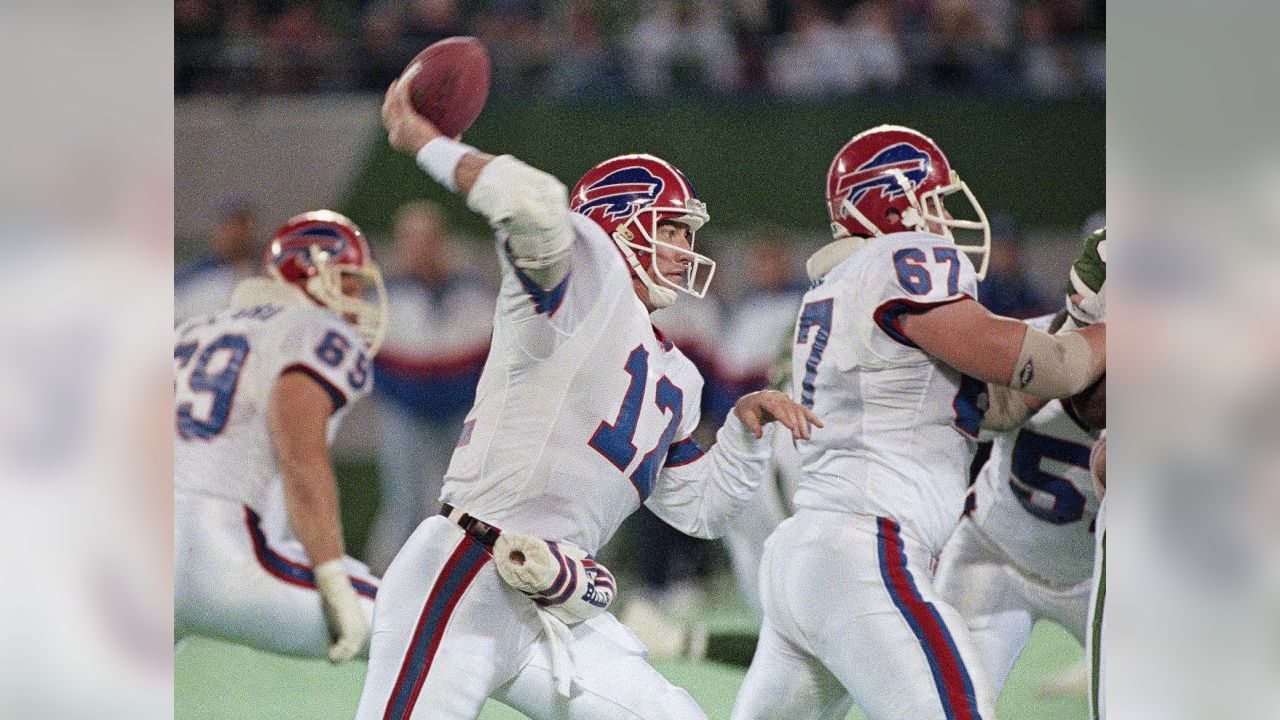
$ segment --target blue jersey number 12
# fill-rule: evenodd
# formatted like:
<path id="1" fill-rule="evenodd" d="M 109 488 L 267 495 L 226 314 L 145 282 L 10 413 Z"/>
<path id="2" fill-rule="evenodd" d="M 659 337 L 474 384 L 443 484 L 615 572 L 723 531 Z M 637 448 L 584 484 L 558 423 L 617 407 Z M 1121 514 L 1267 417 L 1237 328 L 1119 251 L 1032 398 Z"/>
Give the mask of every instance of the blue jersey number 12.
<path id="1" fill-rule="evenodd" d="M 602 420 L 588 443 L 620 471 L 624 471 L 638 452 L 633 442 L 643 404 L 648 368 L 649 352 L 641 345 L 632 350 L 624 366 L 630 380 L 616 418 L 612 423 Z M 655 390 L 655 403 L 660 411 L 670 411 L 670 418 L 656 446 L 647 453 L 629 478 L 643 500 L 651 493 L 657 474 L 665 458 L 674 434 L 682 418 L 683 404 L 683 391 L 664 376 L 658 380 Z"/>

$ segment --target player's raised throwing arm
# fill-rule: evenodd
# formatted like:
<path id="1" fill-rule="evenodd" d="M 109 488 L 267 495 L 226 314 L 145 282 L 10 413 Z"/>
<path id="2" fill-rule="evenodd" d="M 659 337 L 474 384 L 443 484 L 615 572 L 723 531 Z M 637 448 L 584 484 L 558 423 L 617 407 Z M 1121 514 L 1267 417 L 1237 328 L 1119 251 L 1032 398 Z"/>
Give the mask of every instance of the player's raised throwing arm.
<path id="1" fill-rule="evenodd" d="M 462 195 L 471 209 L 485 216 L 492 226 L 506 233 L 513 264 L 545 289 L 555 286 L 567 274 L 573 237 L 566 213 L 568 191 L 557 179 L 508 155 L 492 156 L 441 134 L 433 124 L 413 109 L 409 98 L 407 74 L 392 83 L 387 92 L 382 109 L 382 117 L 392 147 L 415 157 L 420 167 L 445 187 Z M 415 64 L 406 73 L 418 70 Z"/>

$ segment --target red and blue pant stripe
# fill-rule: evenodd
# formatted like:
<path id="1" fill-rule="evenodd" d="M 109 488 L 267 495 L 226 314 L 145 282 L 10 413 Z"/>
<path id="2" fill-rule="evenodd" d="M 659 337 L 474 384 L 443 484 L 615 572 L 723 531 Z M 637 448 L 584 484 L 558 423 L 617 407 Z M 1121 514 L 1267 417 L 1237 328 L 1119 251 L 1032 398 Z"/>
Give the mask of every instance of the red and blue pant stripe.
<path id="1" fill-rule="evenodd" d="M 934 605 L 923 599 L 908 567 L 899 525 L 889 518 L 879 517 L 877 521 L 879 562 L 882 578 L 894 603 L 910 626 L 927 658 L 945 715 L 948 720 L 981 720 L 972 681 L 950 633 Z"/>
<path id="2" fill-rule="evenodd" d="M 442 640 L 445 629 L 454 609 L 478 572 L 490 558 L 486 547 L 468 536 L 463 539 L 447 561 L 430 592 L 412 636 L 384 714 L 384 720 L 405 720 L 410 717 Z"/>
<path id="3" fill-rule="evenodd" d="M 253 510 L 245 505 L 245 524 L 250 535 L 256 558 L 265 570 L 273 576 L 287 583 L 315 590 L 315 574 L 311 567 L 283 556 L 269 546 L 261 526 L 261 517 Z M 373 583 L 361 578 L 349 575 L 350 582 L 359 594 L 371 600 L 375 599 L 378 587 Z"/>

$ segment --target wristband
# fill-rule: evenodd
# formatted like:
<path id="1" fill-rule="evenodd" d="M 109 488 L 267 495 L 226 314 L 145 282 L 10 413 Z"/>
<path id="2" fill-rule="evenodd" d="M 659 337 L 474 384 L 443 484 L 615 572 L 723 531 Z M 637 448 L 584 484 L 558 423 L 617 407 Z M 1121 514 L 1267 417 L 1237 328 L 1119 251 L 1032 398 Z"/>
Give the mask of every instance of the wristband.
<path id="1" fill-rule="evenodd" d="M 456 192 L 455 170 L 460 160 L 465 154 L 475 151 L 474 147 L 465 144 L 446 137 L 440 136 L 430 141 L 419 150 L 416 156 L 416 162 L 424 171 L 439 183 L 451 191 Z"/>

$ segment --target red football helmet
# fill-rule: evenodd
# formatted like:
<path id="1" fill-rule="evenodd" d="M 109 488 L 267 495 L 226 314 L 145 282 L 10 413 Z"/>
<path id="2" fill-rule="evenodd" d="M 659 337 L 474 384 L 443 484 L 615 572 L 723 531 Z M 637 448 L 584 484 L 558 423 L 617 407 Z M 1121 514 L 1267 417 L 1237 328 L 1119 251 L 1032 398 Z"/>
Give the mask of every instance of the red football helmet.
<path id="1" fill-rule="evenodd" d="M 979 280 L 985 276 L 991 241 L 990 226 L 983 210 L 974 195 L 951 167 L 941 149 L 927 136 L 903 126 L 882 125 L 857 134 L 836 154 L 828 172 L 826 198 L 833 234 L 837 239 L 852 236 L 872 237 L 895 232 L 920 231 L 942 235 L 953 241 L 974 260 Z M 962 192 L 978 219 L 956 219 L 944 205 L 944 198 Z M 952 233 L 953 228 L 981 232 L 981 238 L 969 237 L 962 244 Z"/>
<path id="2" fill-rule="evenodd" d="M 264 268 L 271 277 L 298 287 L 317 303 L 353 320 L 358 332 L 368 345 L 370 354 L 376 354 L 385 335 L 387 319 L 387 295 L 379 268 L 373 261 L 370 247 L 361 230 L 345 216 L 329 210 L 316 210 L 294 216 L 277 229 L 267 247 L 264 258 Z M 346 295 L 343 291 L 342 279 L 344 275 L 354 276 L 363 282 L 365 292 L 374 294 L 373 300 Z"/>
<path id="3" fill-rule="evenodd" d="M 696 233 L 709 218 L 705 204 L 697 198 L 694 188 L 682 172 L 664 160 L 648 154 L 633 154 L 615 157 L 600 163 L 586 172 L 573 189 L 570 199 L 570 209 L 592 219 L 611 236 L 636 277 L 647 287 L 651 304 L 659 309 L 675 302 L 677 290 L 700 298 L 704 297 L 715 270 L 715 261 L 693 251 Z M 654 269 L 657 247 L 676 253 L 685 263 L 684 280 L 678 284 Z M 658 240 L 659 221 L 679 222 L 688 227 L 689 248 Z"/>

